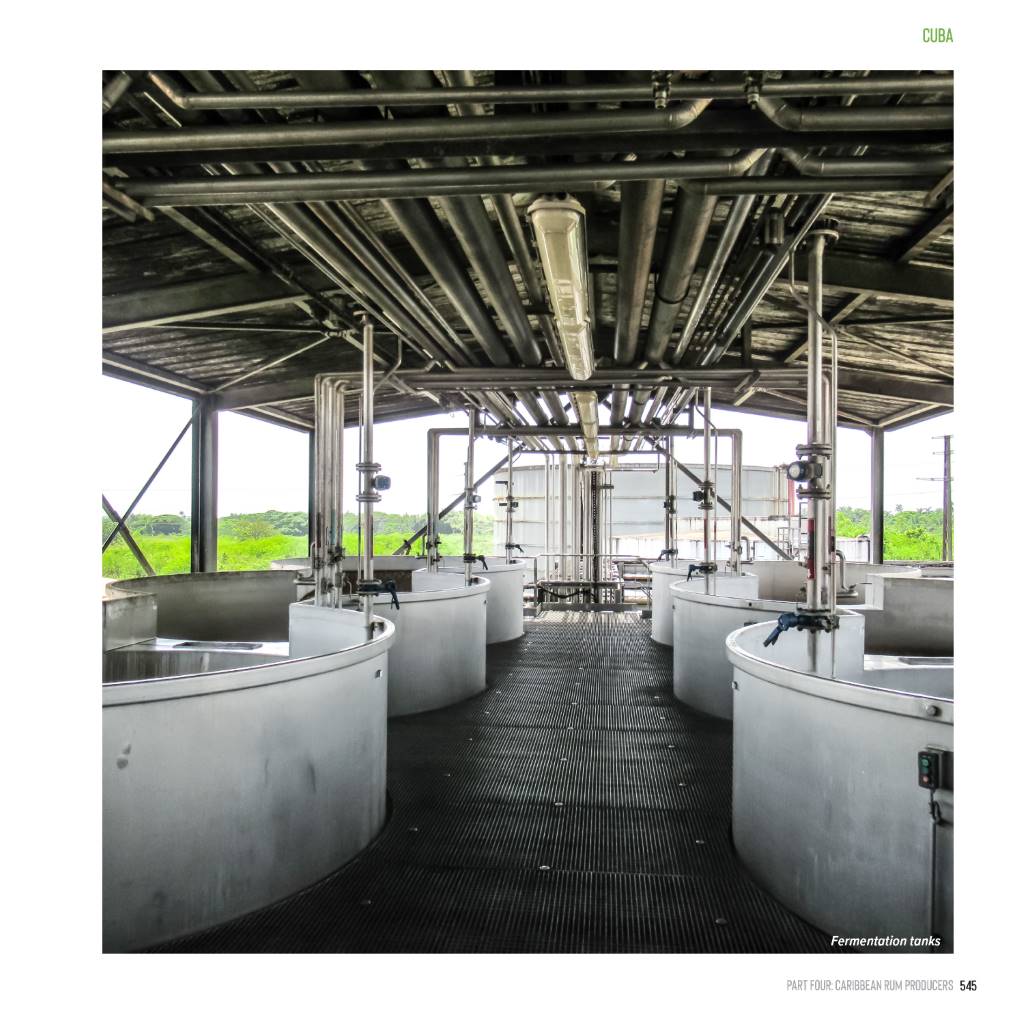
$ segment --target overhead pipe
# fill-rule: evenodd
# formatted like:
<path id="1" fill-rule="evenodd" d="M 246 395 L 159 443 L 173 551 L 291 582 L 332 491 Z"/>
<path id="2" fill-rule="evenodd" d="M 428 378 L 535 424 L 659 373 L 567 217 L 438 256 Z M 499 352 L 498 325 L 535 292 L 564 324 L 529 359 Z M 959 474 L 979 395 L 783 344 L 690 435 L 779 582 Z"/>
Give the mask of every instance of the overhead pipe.
<path id="1" fill-rule="evenodd" d="M 648 327 L 645 356 L 648 362 L 658 363 L 663 359 L 682 304 L 688 292 L 690 283 L 715 210 L 716 201 L 714 197 L 699 196 L 680 190 L 676 196 L 660 272 L 656 278 L 653 303 Z"/>
<path id="2" fill-rule="evenodd" d="M 733 202 L 710 264 L 703 274 L 700 288 L 690 308 L 687 319 L 672 357 L 672 362 L 678 364 L 689 346 L 701 318 L 742 230 L 754 203 L 754 196 L 741 196 Z M 752 169 L 750 180 L 754 180 L 766 172 L 773 156 L 773 150 L 763 152 Z"/>
<path id="3" fill-rule="evenodd" d="M 936 178 L 927 176 L 879 176 L 832 175 L 825 177 L 812 177 L 772 176 L 757 180 L 724 178 L 697 180 L 681 180 L 680 187 L 701 195 L 732 196 L 847 194 L 867 194 L 881 192 L 927 192 L 934 186 Z"/>
<path id="4" fill-rule="evenodd" d="M 655 181 L 623 182 L 620 188 L 620 218 L 617 281 L 617 311 L 614 344 L 614 360 L 621 365 L 631 365 L 636 359 L 641 321 L 650 275 L 652 259 L 665 185 L 664 179 Z"/>
<path id="5" fill-rule="evenodd" d="M 346 199 L 472 196 L 583 189 L 604 189 L 610 181 L 631 182 L 726 178 L 740 175 L 750 168 L 761 151 L 755 150 L 732 158 L 667 158 L 655 160 L 587 162 L 570 164 L 504 164 L 481 167 L 432 167 L 424 169 L 397 168 L 392 160 L 388 169 L 282 175 L 243 174 L 229 177 L 129 178 L 118 180 L 118 188 L 147 207 L 172 206 L 238 205 L 252 202 L 338 200 Z"/>
<path id="6" fill-rule="evenodd" d="M 661 109 L 570 112 L 564 113 L 472 118 L 431 117 L 413 120 L 269 125 L 232 125 L 216 128 L 185 128 L 175 131 L 120 131 L 103 133 L 102 152 L 108 156 L 191 151 L 250 150 L 272 145 L 294 150 L 309 146 L 332 145 L 348 142 L 367 143 L 435 141 L 478 139 L 502 141 L 552 134 L 583 136 L 600 132 L 618 133 L 656 131 L 675 132 L 692 123 L 708 105 L 708 99 L 694 99 Z M 927 127 L 946 127 L 940 122 Z"/>
<path id="7" fill-rule="evenodd" d="M 795 132 L 830 130 L 870 129 L 884 127 L 913 130 L 953 127 L 953 106 L 944 104 L 938 105 L 798 108 L 781 99 L 762 93 L 755 95 L 756 107 L 778 127 Z M 868 79 L 857 79 L 852 84 L 851 93 L 861 94 Z"/>
<path id="8" fill-rule="evenodd" d="M 504 87 L 467 85 L 464 80 L 440 90 L 414 88 L 379 90 L 374 95 L 365 90 L 291 90 L 257 91 L 220 96 L 184 92 L 165 79 L 160 79 L 151 74 L 150 78 L 180 110 L 351 108 L 381 105 L 388 107 L 443 104 L 532 104 L 642 101 L 652 99 L 652 87 L 645 83 L 522 86 Z M 765 81 L 760 87 L 760 95 L 797 97 L 860 94 L 946 93 L 953 91 L 953 74 L 935 73 L 931 75 L 880 74 L 864 81 L 841 77 L 829 78 L 798 77 Z M 743 83 L 684 80 L 669 83 L 670 97 L 675 99 L 718 98 L 745 98 L 747 94 Z M 448 72 L 454 77 L 465 72 Z"/>
<path id="9" fill-rule="evenodd" d="M 545 310 L 546 304 L 539 277 L 536 271 L 533 256 L 519 215 L 511 195 L 504 193 L 490 194 L 490 200 L 520 276 L 530 304 L 536 310 Z M 538 320 L 550 354 L 556 365 L 562 365 L 561 351 L 552 316 L 545 312 L 537 312 Z M 445 87 L 460 86 L 471 90 L 476 88 L 472 72 L 462 70 L 439 72 Z M 455 109 L 460 116 L 487 116 L 485 108 L 478 102 L 455 103 Z M 500 158 L 491 155 L 485 155 L 479 159 L 486 166 L 501 166 Z M 565 412 L 558 406 L 563 418 Z M 552 414 L 557 417 L 552 405 Z"/>
<path id="10" fill-rule="evenodd" d="M 911 176 L 934 175 L 941 176 L 950 172 L 953 167 L 953 156 L 945 154 L 901 157 L 868 157 L 864 156 L 828 157 L 805 153 L 787 147 L 779 150 L 787 161 L 802 174 L 814 176 L 870 175 L 893 176 Z"/>

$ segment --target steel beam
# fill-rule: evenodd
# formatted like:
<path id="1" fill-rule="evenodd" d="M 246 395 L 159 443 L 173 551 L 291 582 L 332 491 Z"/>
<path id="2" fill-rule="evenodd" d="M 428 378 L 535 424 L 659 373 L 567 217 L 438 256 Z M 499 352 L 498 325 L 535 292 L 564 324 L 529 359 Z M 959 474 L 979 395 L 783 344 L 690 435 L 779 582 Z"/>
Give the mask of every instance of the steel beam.
<path id="1" fill-rule="evenodd" d="M 209 278 L 134 292 L 105 296 L 103 300 L 103 333 L 124 332 L 138 328 L 257 310 L 295 303 L 310 298 L 308 293 L 288 287 L 272 274 L 246 274 L 207 277 Z"/>
<path id="2" fill-rule="evenodd" d="M 871 440 L 871 492 L 870 553 L 872 561 L 879 564 L 884 563 L 884 449 L 885 431 L 880 428 L 874 428 L 869 433 Z"/>
<path id="3" fill-rule="evenodd" d="M 123 523 L 123 518 L 116 511 L 105 496 L 102 496 L 103 509 L 111 520 L 116 524 L 113 535 L 120 532 L 127 546 L 148 576 L 154 576 L 155 572 L 138 545 L 127 526 Z"/>
<path id="4" fill-rule="evenodd" d="M 192 443 L 191 572 L 215 572 L 217 568 L 217 525 L 218 455 L 218 412 L 213 400 L 205 398 L 193 401 Z"/>
<path id="5" fill-rule="evenodd" d="M 904 263 L 914 259 L 933 242 L 944 235 L 952 226 L 954 218 L 954 209 L 952 203 L 931 213 L 904 238 L 898 240 L 890 255 L 896 263 Z"/>

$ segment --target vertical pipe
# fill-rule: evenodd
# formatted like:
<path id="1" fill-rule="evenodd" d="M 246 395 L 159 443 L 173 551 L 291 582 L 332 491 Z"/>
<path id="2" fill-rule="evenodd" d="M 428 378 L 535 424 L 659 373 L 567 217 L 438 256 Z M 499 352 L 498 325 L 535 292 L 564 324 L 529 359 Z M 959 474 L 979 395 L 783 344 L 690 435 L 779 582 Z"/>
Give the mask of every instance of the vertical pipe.
<path id="1" fill-rule="evenodd" d="M 732 484 L 730 517 L 731 521 L 730 532 L 732 572 L 740 573 L 741 549 L 742 500 L 742 431 L 733 429 L 730 433 L 732 449 Z"/>
<path id="2" fill-rule="evenodd" d="M 664 442 L 667 452 L 665 459 L 665 498 L 664 502 L 665 512 L 665 546 L 670 564 L 674 568 L 677 563 L 676 522 L 676 509 L 674 447 L 674 435 L 667 436 Z"/>
<path id="3" fill-rule="evenodd" d="M 871 514 L 870 537 L 870 556 L 872 561 L 878 564 L 883 564 L 885 559 L 884 542 L 884 458 L 885 436 L 884 429 L 875 427 L 870 430 L 871 440 Z"/>
<path id="4" fill-rule="evenodd" d="M 544 459 L 544 540 L 543 552 L 551 551 L 551 514 L 552 480 L 553 468 L 550 454 L 545 454 Z"/>
<path id="5" fill-rule="evenodd" d="M 465 583 L 468 587 L 472 583 L 475 556 L 473 550 L 473 518 L 475 506 L 475 496 L 473 488 L 474 474 L 474 449 L 476 434 L 476 410 L 472 406 L 468 410 L 467 453 L 465 468 L 465 491 L 463 539 Z M 508 467 L 511 476 L 511 462 Z"/>
<path id="6" fill-rule="evenodd" d="M 307 519 L 307 542 L 309 551 L 312 558 L 316 542 L 316 487 L 317 457 L 318 453 L 316 431 L 309 432 L 308 439 L 308 454 Z"/>
<path id="7" fill-rule="evenodd" d="M 950 561 L 952 557 L 952 512 L 951 473 L 951 435 L 943 435 L 944 446 L 943 451 L 943 518 L 942 561 Z"/>
<path id="8" fill-rule="evenodd" d="M 193 401 L 192 462 L 191 572 L 216 572 L 217 566 L 218 418 L 218 412 L 211 400 L 201 398 Z"/>
<path id="9" fill-rule="evenodd" d="M 510 436 L 507 440 L 508 480 L 506 499 L 506 514 L 505 547 L 506 563 L 512 560 L 514 499 L 513 470 L 513 451 L 514 441 Z"/>
<path id="10" fill-rule="evenodd" d="M 823 258 L 826 239 L 824 233 L 812 233 L 808 248 L 807 275 L 808 302 L 807 395 L 807 442 L 811 449 L 811 461 L 819 461 L 819 453 L 828 445 L 828 438 L 822 352 L 822 278 Z M 808 528 L 809 561 L 807 579 L 807 606 L 815 612 L 825 609 L 827 602 L 825 575 L 828 558 L 828 544 L 829 532 L 827 524 L 828 506 L 827 499 L 817 494 L 812 494 L 809 501 Z M 814 491 L 822 491 L 821 482 L 813 481 Z"/>
<path id="11" fill-rule="evenodd" d="M 373 551 L 374 538 L 373 527 L 373 505 L 381 499 L 374 482 L 381 466 L 373 461 L 374 381 L 373 377 L 374 331 L 372 321 L 367 313 L 360 312 L 359 317 L 362 327 L 363 361 L 362 388 L 361 460 L 356 468 L 361 473 L 361 492 L 356 496 L 361 512 L 361 527 L 362 549 L 360 561 L 360 588 L 368 640 L 373 637 L 373 608 L 378 581 L 374 578 Z"/>
<path id="12" fill-rule="evenodd" d="M 559 457 L 559 531 L 557 572 L 564 573 L 565 559 L 565 553 L 567 549 L 568 538 L 567 527 L 568 522 L 567 497 L 568 491 L 567 482 L 567 456 L 562 453 Z M 550 577 L 550 563 L 547 568 Z"/>
<path id="13" fill-rule="evenodd" d="M 435 429 L 429 429 L 428 434 L 427 488 L 427 516 L 425 546 L 427 561 L 427 571 L 437 573 L 440 559 L 439 544 L 439 518 L 438 514 L 439 502 L 439 449 L 440 437 Z"/>
<path id="14" fill-rule="evenodd" d="M 705 505 L 703 521 L 703 560 L 705 567 L 705 591 L 710 593 L 710 565 L 712 560 L 710 547 L 711 537 L 711 517 L 714 503 L 710 496 L 711 428 L 711 389 L 705 387 L 703 413 L 704 419 L 703 442 L 704 472 L 703 476 L 705 493 L 703 503 Z"/>

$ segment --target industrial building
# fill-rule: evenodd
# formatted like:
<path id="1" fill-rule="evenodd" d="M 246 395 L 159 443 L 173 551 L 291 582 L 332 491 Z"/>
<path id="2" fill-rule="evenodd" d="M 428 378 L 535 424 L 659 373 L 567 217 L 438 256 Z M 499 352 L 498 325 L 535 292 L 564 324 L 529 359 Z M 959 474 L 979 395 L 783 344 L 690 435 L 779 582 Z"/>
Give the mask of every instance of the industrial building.
<path id="1" fill-rule="evenodd" d="M 191 573 L 155 576 L 128 525 L 133 506 L 103 509 L 140 561 L 138 578 L 110 583 L 103 599 L 103 936 L 107 952 L 368 952 L 686 953 L 949 952 L 953 950 L 953 563 L 886 559 L 884 465 L 888 433 L 953 409 L 953 74 L 945 71 L 111 71 L 103 73 L 103 373 L 191 400 L 194 415 L 175 443 L 192 445 Z M 229 410 L 309 434 L 309 554 L 256 571 L 218 572 L 218 415 Z M 374 552 L 374 509 L 400 467 L 380 465 L 373 427 L 442 411 L 464 413 L 463 426 L 427 431 L 425 521 L 395 552 Z M 847 542 L 835 538 L 836 430 L 865 430 L 871 445 L 871 529 Z M 806 442 L 758 467 L 743 461 L 743 431 L 715 423 L 729 409 L 806 422 Z M 483 550 L 473 529 L 484 482 L 501 479 L 494 550 Z M 461 554 L 441 552 L 439 524 L 453 512 L 462 516 Z M 460 493 L 442 493 L 442 459 L 465 467 Z M 359 550 L 346 547 L 343 515 L 359 509 Z M 701 462 L 677 458 L 678 438 L 701 443 Z M 477 441 L 502 443 L 497 464 L 480 463 Z"/>

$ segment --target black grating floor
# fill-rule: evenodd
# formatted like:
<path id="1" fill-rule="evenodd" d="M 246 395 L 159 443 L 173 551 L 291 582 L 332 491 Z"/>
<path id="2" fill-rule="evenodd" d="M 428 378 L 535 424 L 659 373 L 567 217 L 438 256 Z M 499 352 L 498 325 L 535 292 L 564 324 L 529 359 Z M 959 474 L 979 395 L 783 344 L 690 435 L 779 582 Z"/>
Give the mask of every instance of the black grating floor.
<path id="1" fill-rule="evenodd" d="M 672 653 L 651 641 L 649 621 L 630 614 L 547 612 L 528 622 L 525 638 L 488 648 L 488 690 L 476 699 L 439 711 L 391 721 L 389 728 L 389 791 L 393 812 L 379 839 L 359 858 L 306 892 L 226 925 L 158 947 L 171 952 L 826 952 L 829 939 L 788 912 L 749 880 L 729 846 L 731 727 L 679 705 L 672 696 Z"/>

